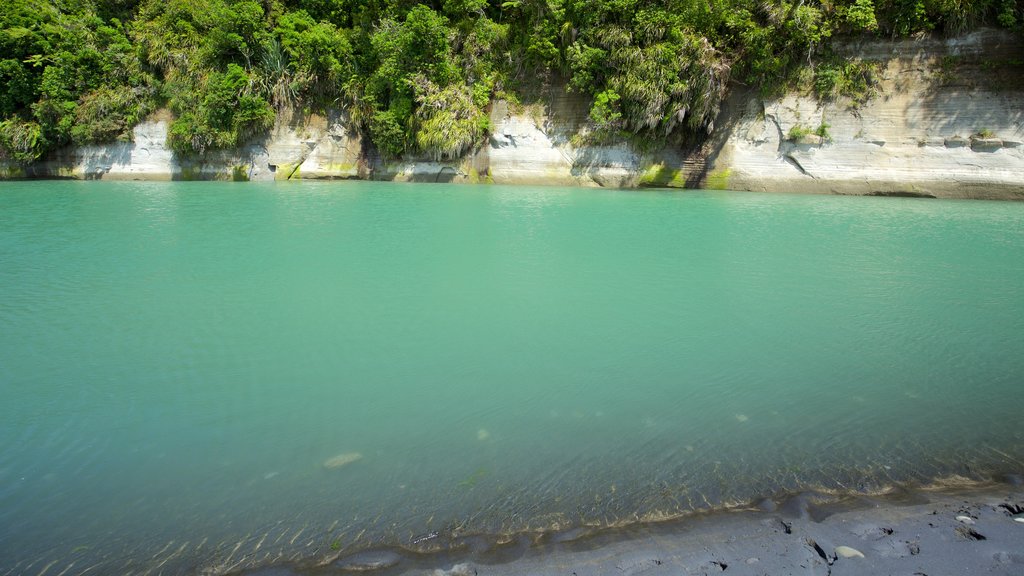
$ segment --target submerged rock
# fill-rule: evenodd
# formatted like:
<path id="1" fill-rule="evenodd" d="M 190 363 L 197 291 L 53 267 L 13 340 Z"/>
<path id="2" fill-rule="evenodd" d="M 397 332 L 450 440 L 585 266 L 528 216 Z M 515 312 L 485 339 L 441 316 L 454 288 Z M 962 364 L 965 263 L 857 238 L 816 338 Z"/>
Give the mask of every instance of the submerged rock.
<path id="1" fill-rule="evenodd" d="M 334 456 L 324 461 L 323 466 L 324 468 L 331 469 L 339 468 L 346 465 L 362 459 L 363 455 L 358 452 L 348 452 L 350 453 L 345 453 Z"/>

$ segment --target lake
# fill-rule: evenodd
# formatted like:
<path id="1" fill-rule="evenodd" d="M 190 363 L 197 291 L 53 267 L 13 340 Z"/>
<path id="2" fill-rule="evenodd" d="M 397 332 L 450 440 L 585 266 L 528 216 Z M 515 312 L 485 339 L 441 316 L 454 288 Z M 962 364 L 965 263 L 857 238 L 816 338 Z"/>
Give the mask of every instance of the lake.
<path id="1" fill-rule="evenodd" d="M 1024 203 L 707 192 L 627 191 L 374 183 L 116 183 L 48 181 L 0 184 L 0 574 L 226 573 L 279 564 L 313 566 L 362 549 L 385 547 L 441 553 L 457 548 L 483 550 L 523 534 L 636 524 L 810 489 L 825 494 L 869 494 L 956 478 L 982 480 L 1024 470 Z"/>

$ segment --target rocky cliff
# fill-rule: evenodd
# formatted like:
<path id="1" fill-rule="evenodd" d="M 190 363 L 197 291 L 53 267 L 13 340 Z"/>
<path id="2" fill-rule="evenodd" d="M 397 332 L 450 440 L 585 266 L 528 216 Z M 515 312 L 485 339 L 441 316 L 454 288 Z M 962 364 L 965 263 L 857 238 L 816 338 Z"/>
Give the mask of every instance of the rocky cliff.
<path id="1" fill-rule="evenodd" d="M 874 96 L 861 104 L 845 98 L 822 102 L 807 90 L 768 100 L 737 87 L 716 122 L 716 129 L 702 146 L 686 147 L 635 143 L 590 144 L 586 98 L 553 88 L 529 105 L 492 104 L 490 138 L 471 155 L 448 163 L 421 159 L 384 160 L 365 144 L 343 112 L 322 116 L 282 117 L 268 137 L 235 150 L 209 154 L 201 158 L 178 158 L 165 146 L 169 117 L 158 115 L 134 128 L 134 141 L 69 149 L 28 167 L 0 164 L 0 173 L 10 177 L 56 177 L 119 179 L 202 179 L 251 180 L 348 178 L 512 184 L 547 184 L 620 187 L 660 186 L 791 192 L 979 198 L 1024 199 L 1024 43 L 1002 32 L 983 30 L 961 38 L 849 43 L 840 46 L 841 56 L 877 62 Z"/>
<path id="2" fill-rule="evenodd" d="M 845 99 L 822 103 L 805 95 L 793 94 L 774 100 L 737 96 L 730 101 L 726 134 L 713 150 L 707 178 L 729 189 L 852 194 L 1024 199 L 1024 50 L 1018 40 L 994 31 L 981 31 L 956 40 L 881 42 L 844 46 L 845 55 L 879 62 L 877 96 L 860 105 Z M 791 138 L 790 135 L 825 125 L 824 138 L 813 133 Z"/>

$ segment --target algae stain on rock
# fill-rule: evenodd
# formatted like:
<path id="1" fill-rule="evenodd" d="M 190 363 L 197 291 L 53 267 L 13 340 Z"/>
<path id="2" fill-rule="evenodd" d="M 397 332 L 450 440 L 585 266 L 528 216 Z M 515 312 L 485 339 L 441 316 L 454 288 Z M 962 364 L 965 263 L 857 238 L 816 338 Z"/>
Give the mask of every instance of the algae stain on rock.
<path id="1" fill-rule="evenodd" d="M 638 181 L 638 185 L 644 187 L 664 187 L 681 188 L 685 187 L 685 179 L 682 170 L 678 168 L 669 166 L 663 163 L 653 164 L 645 168 Z"/>
<path id="2" fill-rule="evenodd" d="M 706 179 L 706 188 L 716 190 L 729 190 L 729 181 L 731 174 L 731 169 L 726 168 L 711 172 Z"/>

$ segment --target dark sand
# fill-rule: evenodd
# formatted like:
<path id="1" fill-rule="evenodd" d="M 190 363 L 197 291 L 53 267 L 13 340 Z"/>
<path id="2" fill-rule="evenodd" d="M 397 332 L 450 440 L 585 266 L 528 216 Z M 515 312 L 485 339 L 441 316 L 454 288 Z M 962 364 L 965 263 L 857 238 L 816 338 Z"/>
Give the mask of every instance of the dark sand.
<path id="1" fill-rule="evenodd" d="M 838 500 L 804 494 L 779 502 L 767 500 L 752 508 L 723 512 L 593 534 L 577 531 L 545 536 L 538 543 L 525 536 L 506 546 L 429 558 L 402 551 L 370 551 L 337 560 L 332 565 L 302 570 L 281 567 L 259 571 L 252 574 L 356 574 L 428 576 L 519 575 L 608 576 L 713 575 L 884 575 L 929 576 L 972 574 L 1024 576 L 1024 487 L 1001 484 L 969 489 L 905 492 L 878 497 L 850 497 Z"/>

